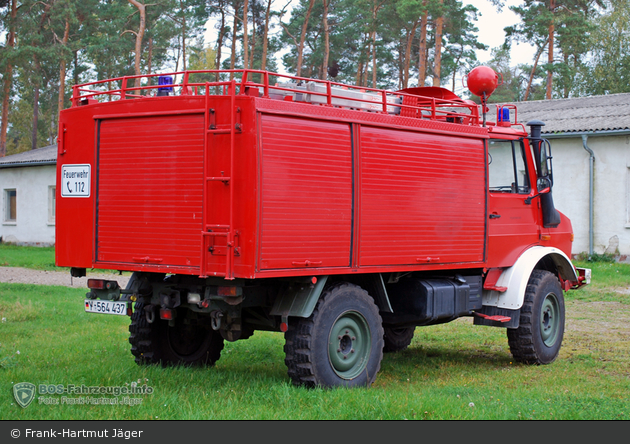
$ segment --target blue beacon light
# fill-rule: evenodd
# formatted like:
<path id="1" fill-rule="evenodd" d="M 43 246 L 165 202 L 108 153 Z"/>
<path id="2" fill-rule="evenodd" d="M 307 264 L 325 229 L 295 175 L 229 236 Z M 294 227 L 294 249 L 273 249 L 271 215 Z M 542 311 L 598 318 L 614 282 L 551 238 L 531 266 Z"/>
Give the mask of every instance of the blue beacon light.
<path id="1" fill-rule="evenodd" d="M 500 109 L 499 120 L 499 122 L 509 123 L 510 121 L 510 115 L 509 108 L 505 107 L 504 107 Z"/>
<path id="2" fill-rule="evenodd" d="M 173 90 L 173 86 L 165 86 L 158 88 L 157 96 L 168 96 Z M 173 78 L 170 76 L 159 76 L 158 79 L 158 85 L 172 85 L 173 83 Z"/>

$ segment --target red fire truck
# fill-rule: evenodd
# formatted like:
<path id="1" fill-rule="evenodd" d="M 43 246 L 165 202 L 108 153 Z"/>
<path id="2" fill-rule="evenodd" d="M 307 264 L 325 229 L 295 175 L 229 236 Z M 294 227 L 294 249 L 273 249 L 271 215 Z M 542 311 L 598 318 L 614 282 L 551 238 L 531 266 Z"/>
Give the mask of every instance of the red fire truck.
<path id="1" fill-rule="evenodd" d="M 467 315 L 477 325 L 505 327 L 511 352 L 518 362 L 547 365 L 557 357 L 563 338 L 565 310 L 563 292 L 589 283 L 591 270 L 574 268 L 570 259 L 573 238 L 571 222 L 554 208 L 552 194 L 553 174 L 549 142 L 541 138 L 542 121 L 519 123 L 515 105 L 497 107 L 495 121 L 486 120 L 486 108 L 435 86 L 393 92 L 251 70 L 178 73 L 111 79 L 73 87 L 72 107 L 61 112 L 58 147 L 56 265 L 70 267 L 72 276 L 86 276 L 86 269 L 110 269 L 133 272 L 125 289 L 113 280 L 89 279 L 85 311 L 130 316 L 130 350 L 138 364 L 213 365 L 219 358 L 225 342 L 249 338 L 256 330 L 284 332 L 287 373 L 295 385 L 310 386 L 368 386 L 376 379 L 384 352 L 396 352 L 409 346 L 416 327 L 448 322 Z"/>

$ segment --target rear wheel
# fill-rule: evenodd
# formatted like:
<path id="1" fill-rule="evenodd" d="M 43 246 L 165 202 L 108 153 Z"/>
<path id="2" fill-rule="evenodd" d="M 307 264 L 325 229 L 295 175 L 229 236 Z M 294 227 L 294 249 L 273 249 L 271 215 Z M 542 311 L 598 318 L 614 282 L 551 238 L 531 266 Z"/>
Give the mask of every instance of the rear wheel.
<path id="1" fill-rule="evenodd" d="M 404 350 L 409 346 L 413 338 L 415 330 L 415 327 L 406 327 L 396 328 L 386 327 L 384 330 L 384 347 L 383 351 L 386 353 L 396 352 Z"/>
<path id="2" fill-rule="evenodd" d="M 192 318 L 186 309 L 178 308 L 173 327 L 168 322 L 157 318 L 151 323 L 147 322 L 145 307 L 142 302 L 137 302 L 132 317 L 132 322 L 129 328 L 130 332 L 129 342 L 133 345 L 131 350 L 138 364 L 151 364 L 160 362 L 164 365 L 173 365 L 212 366 L 219 358 L 224 345 L 224 341 L 219 332 L 212 330 L 209 324 L 200 319 Z"/>
<path id="3" fill-rule="evenodd" d="M 131 319 L 131 323 L 129 327 L 130 334 L 129 341 L 131 345 L 131 352 L 134 356 L 135 360 L 138 365 L 152 364 L 160 362 L 161 356 L 158 345 L 159 341 L 157 327 L 155 320 L 152 324 L 148 322 L 144 306 L 145 304 L 139 300 L 135 304 Z"/>
<path id="4" fill-rule="evenodd" d="M 175 320 L 175 325 L 171 326 L 168 322 L 161 321 L 159 326 L 160 336 L 160 347 L 163 359 L 163 364 L 180 364 L 198 366 L 212 366 L 219 358 L 224 346 L 224 340 L 218 331 L 212 329 L 209 322 L 203 322 L 204 319 L 191 318 L 187 310 L 179 308 Z"/>
<path id="5" fill-rule="evenodd" d="M 285 362 L 288 368 L 288 373 L 294 384 L 310 387 L 320 386 L 325 387 L 343 386 L 350 387 L 372 385 L 380 368 L 383 351 L 383 330 L 379 313 L 375 303 L 366 291 L 355 285 L 345 283 L 334 285 L 323 293 L 310 318 L 299 318 L 289 323 L 289 329 L 285 334 Z"/>
<path id="6" fill-rule="evenodd" d="M 510 349 L 516 361 L 528 364 L 549 364 L 557 358 L 563 338 L 565 322 L 565 308 L 563 292 L 557 277 L 550 272 L 541 270 L 534 270 L 531 275 L 527 286 L 524 302 L 520 312 L 520 321 L 518 329 L 508 329 L 507 333 Z"/>

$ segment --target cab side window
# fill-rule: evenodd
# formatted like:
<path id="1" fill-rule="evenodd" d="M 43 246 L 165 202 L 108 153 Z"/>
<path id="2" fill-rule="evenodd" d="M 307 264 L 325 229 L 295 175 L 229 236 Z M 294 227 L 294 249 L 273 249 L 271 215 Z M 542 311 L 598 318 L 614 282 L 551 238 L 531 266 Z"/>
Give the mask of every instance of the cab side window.
<path id="1" fill-rule="evenodd" d="M 521 194 L 529 194 L 530 190 L 529 181 L 529 176 L 525 160 L 524 147 L 521 141 L 490 139 L 488 142 L 488 162 L 489 188 L 490 192 L 510 193 Z"/>

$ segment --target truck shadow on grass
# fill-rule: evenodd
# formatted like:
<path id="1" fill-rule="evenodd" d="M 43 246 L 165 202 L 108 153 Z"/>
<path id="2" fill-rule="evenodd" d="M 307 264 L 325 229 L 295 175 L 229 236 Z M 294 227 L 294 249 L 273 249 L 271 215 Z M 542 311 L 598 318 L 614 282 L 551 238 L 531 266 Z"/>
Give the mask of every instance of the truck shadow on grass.
<path id="1" fill-rule="evenodd" d="M 514 362 L 512 356 L 509 352 L 498 346 L 484 346 L 481 348 L 461 349 L 436 346 L 412 346 L 403 351 L 385 354 L 382 363 L 382 370 L 391 366 L 393 372 L 397 367 L 410 365 L 416 368 L 421 367 L 432 368 L 460 366 L 465 367 L 471 367 L 469 366 L 492 368 L 503 367 Z"/>
<path id="2" fill-rule="evenodd" d="M 413 345 L 402 351 L 384 354 L 376 384 L 392 380 L 403 380 L 420 377 L 441 378 L 447 375 L 476 373 L 485 374 L 516 366 L 507 346 L 489 345 L 484 344 L 470 349 L 459 349 L 456 342 L 451 346 L 430 345 Z M 246 341 L 231 343 L 227 343 L 220 360 L 212 368 L 200 370 L 206 372 L 204 377 L 210 377 L 215 385 L 227 384 L 274 385 L 280 383 L 291 384 L 284 361 L 281 336 L 276 339 L 253 337 Z"/>

